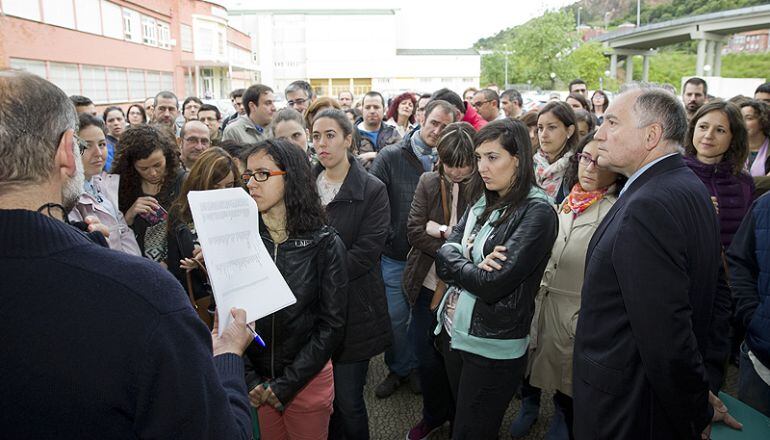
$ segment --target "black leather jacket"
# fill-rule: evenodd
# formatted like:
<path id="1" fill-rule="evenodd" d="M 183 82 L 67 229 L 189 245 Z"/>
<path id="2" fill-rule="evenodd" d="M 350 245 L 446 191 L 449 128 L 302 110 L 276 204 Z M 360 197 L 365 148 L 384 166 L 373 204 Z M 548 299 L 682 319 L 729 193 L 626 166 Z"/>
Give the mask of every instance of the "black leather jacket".
<path id="1" fill-rule="evenodd" d="M 505 246 L 507 259 L 501 262 L 502 269 L 490 272 L 480 269 L 454 246 L 442 246 L 437 254 L 436 267 L 438 276 L 448 284 L 462 287 L 477 297 L 472 314 L 469 335 L 490 339 L 519 339 L 528 335 L 534 311 L 534 301 L 558 231 L 558 217 L 552 205 L 544 199 L 530 198 L 524 201 L 504 223 L 493 229 L 483 246 L 483 255 L 489 255 L 497 245 Z M 473 208 L 467 210 L 446 242 L 461 243 L 468 216 L 473 214 Z"/>
<path id="2" fill-rule="evenodd" d="M 330 226 L 324 226 L 312 233 L 290 238 L 286 242 L 275 245 L 260 219 L 261 233 L 263 242 L 296 298 L 297 303 L 256 321 L 256 330 L 265 342 L 267 347 L 263 348 L 253 343 L 248 347 L 246 354 L 257 375 L 269 383 L 277 398 L 285 405 L 319 372 L 330 359 L 343 337 L 348 298 L 344 243 Z"/>

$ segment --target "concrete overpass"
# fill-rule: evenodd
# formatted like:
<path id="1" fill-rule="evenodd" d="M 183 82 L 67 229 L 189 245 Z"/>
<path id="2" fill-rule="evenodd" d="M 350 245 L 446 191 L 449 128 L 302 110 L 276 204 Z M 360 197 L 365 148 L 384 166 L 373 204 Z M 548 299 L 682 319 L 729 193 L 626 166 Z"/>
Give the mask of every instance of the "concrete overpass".
<path id="1" fill-rule="evenodd" d="M 721 76 L 721 54 L 722 48 L 730 35 L 742 32 L 770 28 L 770 4 L 686 17 L 669 21 L 651 24 L 630 30 L 622 30 L 600 35 L 594 39 L 604 43 L 608 49 L 607 53 L 611 58 L 611 72 L 614 78 L 617 73 L 618 57 L 626 57 L 626 82 L 632 81 L 633 65 L 633 55 L 643 55 L 643 80 L 648 80 L 649 64 L 649 57 L 655 54 L 658 47 L 694 40 L 698 41 L 698 48 L 696 66 L 696 76 L 702 76 L 708 73 L 714 76 Z"/>

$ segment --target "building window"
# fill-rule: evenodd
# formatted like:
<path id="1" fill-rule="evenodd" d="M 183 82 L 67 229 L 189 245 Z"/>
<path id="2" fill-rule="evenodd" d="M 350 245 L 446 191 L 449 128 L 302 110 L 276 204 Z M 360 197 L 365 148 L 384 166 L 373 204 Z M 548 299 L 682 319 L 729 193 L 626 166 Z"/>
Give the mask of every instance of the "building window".
<path id="1" fill-rule="evenodd" d="M 190 26 L 182 24 L 180 27 L 181 35 L 181 51 L 193 52 L 193 38 L 192 29 Z"/>
<path id="2" fill-rule="evenodd" d="M 160 89 L 163 90 L 172 91 L 174 90 L 173 83 L 173 77 L 172 73 L 166 72 L 161 72 L 160 79 Z"/>
<path id="3" fill-rule="evenodd" d="M 101 34 L 101 17 L 100 13 L 99 0 L 75 0 L 75 10 L 77 22 L 77 29 L 81 31 L 97 34 Z"/>
<path id="4" fill-rule="evenodd" d="M 88 97 L 96 103 L 104 103 L 108 102 L 108 91 L 105 68 L 101 66 L 92 66 L 82 65 L 81 70 L 83 91 L 83 95 Z"/>
<path id="5" fill-rule="evenodd" d="M 123 39 L 124 37 L 122 12 L 120 7 L 108 1 L 102 0 L 101 4 L 102 12 L 102 27 L 104 36 L 119 39 Z"/>
<path id="6" fill-rule="evenodd" d="M 60 88 L 68 95 L 78 95 L 82 94 L 81 91 L 79 74 L 77 64 L 52 63 L 52 61 L 49 65 L 49 75 L 48 80 L 55 84 Z"/>
<path id="7" fill-rule="evenodd" d="M 196 42 L 195 46 L 196 58 L 208 59 L 213 58 L 214 46 L 214 33 L 211 29 L 201 26 L 196 29 Z"/>
<path id="8" fill-rule="evenodd" d="M 41 21 L 41 16 L 40 5 L 38 1 L 22 0 L 2 0 L 3 13 L 9 15 L 36 21 Z"/>
<path id="9" fill-rule="evenodd" d="M 148 94 L 145 88 L 145 76 L 143 70 L 128 70 L 128 86 L 129 90 L 130 100 L 134 101 L 139 100 L 143 100 L 147 98 Z"/>
<path id="10" fill-rule="evenodd" d="M 171 48 L 170 47 L 170 42 L 171 38 L 170 33 L 170 27 L 168 23 L 158 22 L 157 27 L 158 25 L 158 41 L 159 47 L 167 49 Z"/>
<path id="11" fill-rule="evenodd" d="M 142 16 L 142 33 L 143 43 L 149 45 L 154 46 L 158 46 L 158 30 L 157 25 L 155 19 L 148 17 Z"/>
<path id="12" fill-rule="evenodd" d="M 125 39 L 133 42 L 142 43 L 142 38 L 140 24 L 140 14 L 136 11 L 127 8 L 123 8 L 123 30 Z"/>
<path id="13" fill-rule="evenodd" d="M 129 99 L 127 75 L 126 70 L 121 68 L 108 68 L 107 70 L 109 93 L 110 102 L 127 102 Z"/>
<path id="14" fill-rule="evenodd" d="M 59 0 L 43 0 L 43 16 L 44 22 L 53 25 L 74 29 L 75 27 L 75 17 L 72 2 L 63 2 Z"/>
<path id="15" fill-rule="evenodd" d="M 146 88 L 150 96 L 154 96 L 158 93 L 163 90 L 161 83 L 160 72 L 156 71 L 146 71 Z"/>
<path id="16" fill-rule="evenodd" d="M 44 61 L 40 61 L 20 59 L 10 58 L 10 67 L 14 69 L 23 70 L 41 77 L 46 79 L 46 67 Z"/>

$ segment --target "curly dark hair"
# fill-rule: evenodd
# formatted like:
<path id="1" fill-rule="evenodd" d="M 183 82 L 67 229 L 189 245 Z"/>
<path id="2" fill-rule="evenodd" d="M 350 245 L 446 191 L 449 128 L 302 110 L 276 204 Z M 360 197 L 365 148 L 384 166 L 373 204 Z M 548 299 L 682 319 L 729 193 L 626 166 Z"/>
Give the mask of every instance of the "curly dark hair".
<path id="1" fill-rule="evenodd" d="M 250 147 L 242 156 L 247 162 L 249 157 L 263 152 L 269 156 L 280 170 L 288 172 L 284 177 L 284 202 L 286 209 L 286 224 L 289 237 L 296 237 L 316 230 L 326 223 L 326 215 L 318 194 L 314 177 L 306 155 L 288 140 L 280 139 L 268 139 Z"/>
<path id="2" fill-rule="evenodd" d="M 575 149 L 574 153 L 570 158 L 570 162 L 569 166 L 565 171 L 564 178 L 567 188 L 571 190 L 574 185 L 579 181 L 579 163 L 578 154 L 581 153 L 588 144 L 593 141 L 596 130 L 592 130 L 582 138 Z M 611 194 L 612 194 L 618 197 L 627 180 L 627 177 L 619 173 L 615 173 L 616 175 L 615 187 Z"/>
<path id="3" fill-rule="evenodd" d="M 409 123 L 415 123 L 415 115 L 417 107 L 417 102 L 414 95 L 410 92 L 405 92 L 393 99 L 387 111 L 385 118 L 387 120 L 393 118 L 397 123 L 398 119 L 398 108 L 401 102 L 408 100 L 412 102 L 413 108 L 412 113 L 409 117 Z"/>
<path id="4" fill-rule="evenodd" d="M 738 105 L 740 108 L 749 107 L 753 108 L 759 121 L 761 129 L 765 136 L 770 137 L 770 105 L 762 101 L 751 99 L 747 99 Z"/>
<path id="5" fill-rule="evenodd" d="M 120 175 L 119 195 L 119 210 L 124 214 L 143 193 L 141 185 L 141 178 L 134 165 L 139 160 L 145 159 L 158 150 L 162 150 L 166 161 L 166 171 L 158 198 L 161 205 L 168 206 L 172 188 L 177 176 L 181 172 L 179 158 L 175 142 L 163 131 L 152 125 L 129 126 L 122 134 L 121 138 L 116 146 L 116 155 L 112 166 L 111 173 Z"/>
<path id="6" fill-rule="evenodd" d="M 732 164 L 732 173 L 737 176 L 742 173 L 749 154 L 748 140 L 748 136 L 742 113 L 736 105 L 727 101 L 714 101 L 706 104 L 697 110 L 690 121 L 684 144 L 685 152 L 686 156 L 696 156 L 697 151 L 693 143 L 694 133 L 700 119 L 708 113 L 715 111 L 721 111 L 727 118 L 730 126 L 731 136 L 730 144 L 721 161 L 726 161 Z"/>

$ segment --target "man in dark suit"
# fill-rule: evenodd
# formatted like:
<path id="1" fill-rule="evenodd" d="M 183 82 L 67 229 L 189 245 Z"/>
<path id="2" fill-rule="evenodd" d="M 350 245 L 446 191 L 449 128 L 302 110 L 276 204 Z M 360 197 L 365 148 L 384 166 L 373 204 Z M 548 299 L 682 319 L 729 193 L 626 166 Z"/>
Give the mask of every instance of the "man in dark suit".
<path id="1" fill-rule="evenodd" d="M 679 153 L 688 127 L 685 110 L 675 97 L 662 89 L 645 86 L 631 89 L 619 95 L 605 112 L 604 123 L 593 138 L 599 142 L 598 164 L 630 177 L 617 202 L 600 225 L 589 244 L 581 308 L 574 349 L 574 430 L 576 439 L 671 439 L 700 438 L 702 433 L 707 434 L 711 421 L 728 418 L 724 405 L 710 392 L 717 393 L 723 378 L 723 367 L 728 353 L 727 322 L 730 311 L 730 298 L 721 268 L 719 233 L 715 209 L 704 186 L 685 165 Z"/>

